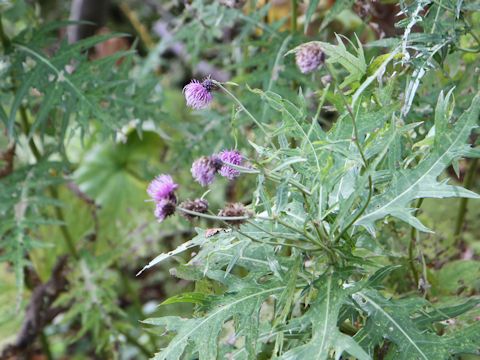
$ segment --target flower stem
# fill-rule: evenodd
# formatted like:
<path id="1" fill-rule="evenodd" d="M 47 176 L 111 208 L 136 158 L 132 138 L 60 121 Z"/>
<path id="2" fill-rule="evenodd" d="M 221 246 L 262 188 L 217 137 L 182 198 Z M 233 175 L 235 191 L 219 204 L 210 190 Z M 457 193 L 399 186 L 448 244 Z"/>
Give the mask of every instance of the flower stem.
<path id="1" fill-rule="evenodd" d="M 410 268 L 412 272 L 412 275 L 414 279 L 416 284 L 418 285 L 419 279 L 419 275 L 417 270 L 415 266 L 414 252 L 414 248 L 416 244 L 416 239 L 418 232 L 416 228 L 412 226 L 411 229 L 410 236 L 410 240 L 408 249 L 409 263 Z M 413 216 L 417 216 L 419 210 L 422 204 L 424 199 L 422 198 L 421 198 L 417 200 L 416 209 Z"/>
<path id="2" fill-rule="evenodd" d="M 352 139 L 358 150 L 360 154 L 363 164 L 363 168 L 368 172 L 368 164 L 362 148 L 359 142 L 359 135 L 355 116 L 352 109 L 345 99 L 345 96 L 341 90 L 338 86 L 336 78 L 330 70 L 328 66 L 325 66 L 326 70 L 334 81 L 336 90 L 338 91 L 345 106 L 351 118 L 353 127 L 353 137 Z M 340 232 L 334 239 L 334 243 L 338 242 L 344 235 L 348 230 L 358 219 L 366 210 L 371 200 L 373 191 L 373 185 L 372 178 L 370 173 L 368 173 L 368 193 L 367 198 L 363 206 L 358 210 L 356 214 L 350 222 Z"/>
<path id="3" fill-rule="evenodd" d="M 291 16 L 291 32 L 294 33 L 297 31 L 297 25 L 298 9 L 297 0 L 291 0 L 291 11 L 292 9 Z"/>
<path id="4" fill-rule="evenodd" d="M 297 248 L 301 250 L 307 251 L 311 251 L 320 250 L 320 248 L 319 247 L 313 248 L 309 247 L 305 247 L 300 245 L 285 243 L 278 243 L 266 241 L 258 240 L 254 240 L 262 243 L 264 242 L 273 245 L 279 246 L 284 246 Z M 247 220 L 246 222 L 251 225 L 263 232 L 274 238 L 276 237 L 279 238 L 289 241 L 295 241 L 295 239 L 288 238 L 283 236 L 271 233 L 268 231 L 259 226 L 252 221 L 251 220 Z"/>
<path id="5" fill-rule="evenodd" d="M 260 129 L 266 137 L 268 140 L 270 137 L 265 128 L 246 108 L 238 98 L 221 84 L 221 83 L 214 80 L 212 80 L 213 83 L 220 88 L 236 102 L 237 104 L 247 115 Z M 270 138 L 270 142 L 273 148 L 275 149 L 275 147 L 273 143 Z"/>
<path id="6" fill-rule="evenodd" d="M 278 183 L 284 180 L 281 176 L 269 172 L 264 169 L 263 172 L 257 169 L 245 167 L 226 162 L 222 162 L 226 165 L 242 173 L 253 174 L 262 174 L 268 179 Z M 287 182 L 301 191 L 305 195 L 312 196 L 312 192 L 303 185 L 297 181 L 293 179 L 288 179 Z"/>
<path id="7" fill-rule="evenodd" d="M 336 256 L 333 250 L 329 247 L 320 241 L 311 236 L 305 231 L 300 230 L 296 228 L 288 223 L 277 217 L 273 218 L 263 218 L 264 220 L 268 220 L 272 221 L 277 222 L 282 225 L 293 231 L 294 231 L 306 237 L 312 243 L 317 245 L 324 250 L 332 263 L 333 264 L 335 263 L 336 257 Z"/>
<path id="8" fill-rule="evenodd" d="M 190 215 L 204 218 L 213 220 L 226 221 L 240 221 L 250 219 L 250 216 L 245 216 L 225 217 L 219 216 L 206 214 L 193 211 L 177 206 L 177 210 L 178 210 L 185 213 Z"/>

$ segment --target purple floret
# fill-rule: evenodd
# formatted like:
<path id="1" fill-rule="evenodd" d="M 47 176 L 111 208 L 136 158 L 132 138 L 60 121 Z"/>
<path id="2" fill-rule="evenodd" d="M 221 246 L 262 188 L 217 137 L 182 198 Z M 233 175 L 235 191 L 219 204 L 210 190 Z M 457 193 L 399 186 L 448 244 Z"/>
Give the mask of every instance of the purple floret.
<path id="1" fill-rule="evenodd" d="M 205 156 L 198 159 L 192 164 L 191 171 L 192 175 L 196 181 L 202 185 L 202 186 L 206 186 L 212 183 L 215 179 L 215 175 L 222 165 L 220 161 L 215 156 L 209 157 L 205 157 Z"/>
<path id="2" fill-rule="evenodd" d="M 211 80 L 207 79 L 201 83 L 197 80 L 194 79 L 182 89 L 185 97 L 187 106 L 188 106 L 194 109 L 204 109 L 210 104 L 213 99 L 211 92 L 213 87 L 213 83 Z"/>
<path id="3" fill-rule="evenodd" d="M 175 198 L 174 191 L 178 188 L 178 184 L 175 183 L 170 175 L 163 175 L 163 174 L 156 177 L 150 184 L 147 189 L 148 195 L 156 202 L 167 199 L 167 200 Z"/>
<path id="4" fill-rule="evenodd" d="M 224 150 L 217 155 L 222 162 L 231 164 L 236 165 L 242 165 L 243 161 L 243 156 L 239 151 L 235 150 Z M 239 171 L 231 167 L 226 164 L 223 164 L 219 171 L 220 175 L 224 176 L 230 180 L 232 180 L 240 175 Z"/>

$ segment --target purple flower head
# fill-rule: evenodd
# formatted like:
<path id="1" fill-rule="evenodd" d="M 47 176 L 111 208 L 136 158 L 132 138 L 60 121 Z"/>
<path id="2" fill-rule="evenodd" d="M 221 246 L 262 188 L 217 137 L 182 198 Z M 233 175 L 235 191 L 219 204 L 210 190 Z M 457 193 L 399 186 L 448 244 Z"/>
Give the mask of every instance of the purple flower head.
<path id="1" fill-rule="evenodd" d="M 151 182 L 147 189 L 147 192 L 152 199 L 156 202 L 160 202 L 162 200 L 168 200 L 175 199 L 174 191 L 178 188 L 178 184 L 175 183 L 170 175 L 159 175 Z"/>
<path id="2" fill-rule="evenodd" d="M 192 175 L 196 181 L 202 185 L 202 186 L 206 186 L 210 184 L 214 181 L 215 175 L 222 165 L 220 160 L 215 156 L 207 157 L 205 156 L 198 159 L 192 164 L 191 171 Z"/>
<path id="3" fill-rule="evenodd" d="M 324 63 L 325 55 L 321 48 L 319 44 L 315 42 L 308 42 L 310 43 L 303 44 L 296 48 L 295 53 L 296 59 L 296 63 L 300 71 L 305 74 L 313 71 L 320 67 Z"/>
<path id="4" fill-rule="evenodd" d="M 225 163 L 229 163 L 235 165 L 242 165 L 243 161 L 243 156 L 239 151 L 235 150 L 224 150 L 217 155 L 220 160 Z M 223 164 L 219 171 L 220 175 L 224 176 L 230 180 L 232 180 L 240 175 L 239 171 L 225 164 Z"/>
<path id="5" fill-rule="evenodd" d="M 197 80 L 193 80 L 183 88 L 183 93 L 184 93 L 187 105 L 188 106 L 194 109 L 204 109 L 210 104 L 213 99 L 211 92 L 214 86 L 213 82 L 208 78 L 201 83 Z"/>
<path id="6" fill-rule="evenodd" d="M 156 203 L 155 213 L 154 211 L 155 216 L 158 220 L 158 222 L 160 222 L 164 221 L 167 217 L 172 215 L 175 213 L 176 207 L 176 200 L 170 199 L 162 199 Z"/>

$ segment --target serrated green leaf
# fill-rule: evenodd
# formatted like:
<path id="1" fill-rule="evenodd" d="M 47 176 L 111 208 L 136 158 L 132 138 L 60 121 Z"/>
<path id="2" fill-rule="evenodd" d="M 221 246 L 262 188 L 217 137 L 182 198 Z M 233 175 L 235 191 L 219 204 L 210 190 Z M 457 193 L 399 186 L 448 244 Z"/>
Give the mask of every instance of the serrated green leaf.
<path id="1" fill-rule="evenodd" d="M 203 317 L 188 319 L 183 319 L 168 317 L 164 318 L 146 319 L 146 323 L 159 326 L 165 326 L 167 330 L 177 332 L 177 334 L 170 342 L 168 346 L 155 355 L 153 359 L 158 360 L 175 360 L 180 359 L 188 344 L 190 344 L 192 353 L 197 353 L 200 360 L 209 360 L 217 358 L 218 348 L 217 342 L 219 334 L 226 321 L 236 317 L 238 325 L 242 325 L 237 329 L 239 336 L 245 335 L 247 342 L 256 341 L 256 337 L 252 337 L 251 332 L 245 331 L 251 328 L 258 327 L 258 317 L 261 303 L 269 296 L 281 293 L 286 286 L 271 283 L 270 284 L 260 285 L 254 288 L 246 288 L 236 294 L 232 295 L 223 296 L 213 301 L 209 311 Z"/>
<path id="2" fill-rule="evenodd" d="M 478 349 L 478 337 L 480 328 L 478 324 L 464 329 L 458 332 L 463 333 L 463 338 L 459 334 L 440 336 L 434 333 L 418 329 L 411 317 L 411 313 L 419 310 L 417 301 L 397 301 L 387 300 L 376 291 L 368 290 L 353 295 L 357 303 L 368 315 L 367 324 L 353 338 L 372 355 L 375 346 L 379 346 L 385 338 L 391 341 L 397 346 L 390 351 L 391 355 L 389 358 L 401 360 L 414 359 L 431 360 L 446 359 L 453 355 L 461 353 L 475 353 Z"/>
<path id="3" fill-rule="evenodd" d="M 320 288 L 318 298 L 311 306 L 310 310 L 300 319 L 295 322 L 311 323 L 312 327 L 312 338 L 307 344 L 296 347 L 283 354 L 280 358 L 282 360 L 297 360 L 301 359 L 324 360 L 328 359 L 331 352 L 335 353 L 335 359 L 340 359 L 343 353 L 346 352 L 360 360 L 371 360 L 370 356 L 361 348 L 354 339 L 340 332 L 337 325 L 340 310 L 349 292 L 343 288 L 343 283 L 338 277 L 332 274 L 328 274 L 324 278 L 323 284 Z"/>
<path id="4" fill-rule="evenodd" d="M 401 170 L 395 173 L 387 190 L 381 194 L 374 196 L 364 215 L 357 220 L 355 225 L 362 225 L 371 230 L 374 222 L 390 215 L 401 219 L 422 231 L 427 230 L 420 222 L 413 217 L 409 204 L 415 199 L 429 197 L 435 198 L 456 197 L 479 198 L 477 194 L 458 186 L 448 185 L 446 181 L 439 182 L 437 178 L 445 168 L 449 166 L 453 160 L 465 155 L 470 149 L 466 142 L 472 130 L 476 125 L 480 110 L 480 96 L 476 96 L 468 110 L 460 117 L 451 130 L 437 134 L 438 140 L 431 152 L 416 168 L 409 170 Z"/>

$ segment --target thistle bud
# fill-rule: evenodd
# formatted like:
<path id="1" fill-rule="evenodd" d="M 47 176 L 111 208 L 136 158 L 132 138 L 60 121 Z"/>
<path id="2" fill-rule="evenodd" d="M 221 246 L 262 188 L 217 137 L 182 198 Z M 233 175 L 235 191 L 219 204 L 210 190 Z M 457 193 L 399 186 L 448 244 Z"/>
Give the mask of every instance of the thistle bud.
<path id="1" fill-rule="evenodd" d="M 320 45 L 316 42 L 310 42 L 298 46 L 295 50 L 296 63 L 299 69 L 303 73 L 309 73 L 318 69 L 324 63 L 325 59 L 325 55 Z"/>

